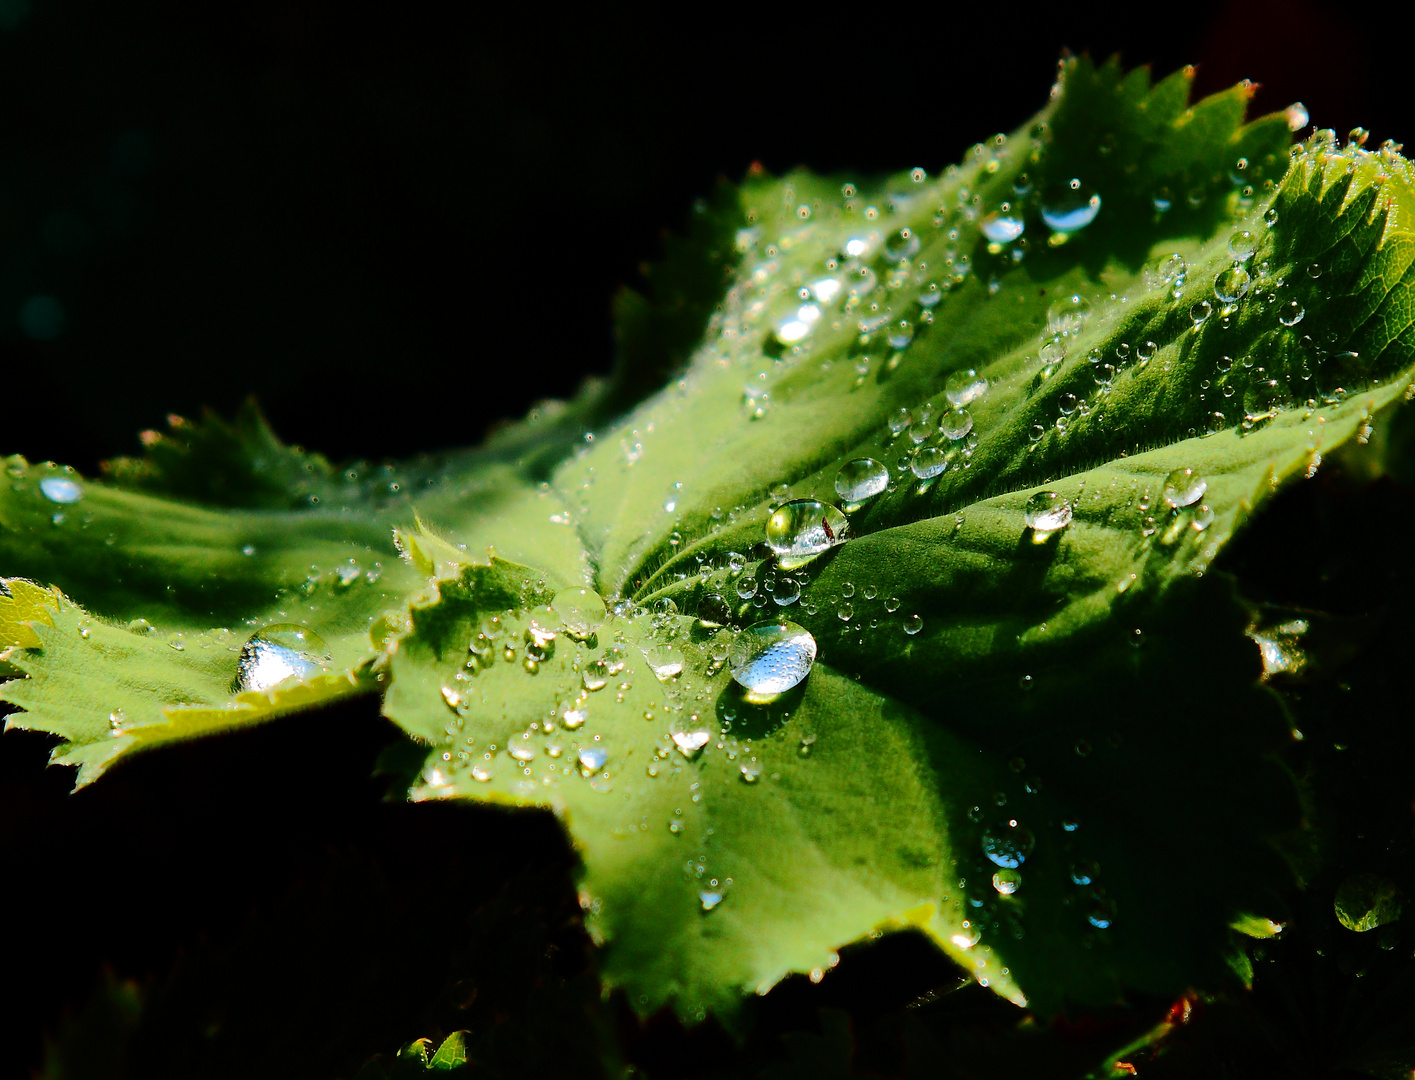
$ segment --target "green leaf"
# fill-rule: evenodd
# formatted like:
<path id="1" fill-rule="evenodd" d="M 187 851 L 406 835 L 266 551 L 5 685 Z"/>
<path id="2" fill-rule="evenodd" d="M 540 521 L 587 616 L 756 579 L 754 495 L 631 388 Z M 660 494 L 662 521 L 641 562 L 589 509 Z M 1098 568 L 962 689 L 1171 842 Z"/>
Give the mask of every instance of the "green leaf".
<path id="1" fill-rule="evenodd" d="M 918 926 L 978 980 L 1040 1012 L 1225 982 L 1231 922 L 1268 906 L 1289 875 L 1269 840 L 1298 826 L 1297 800 L 1274 756 L 1291 731 L 1248 634 L 1253 619 L 1217 560 L 1228 541 L 1285 486 L 1310 476 L 1345 442 L 1364 443 L 1411 390 L 1413 176 L 1392 148 L 1373 154 L 1321 132 L 1290 152 L 1283 117 L 1243 122 L 1247 85 L 1187 106 L 1189 71 L 1150 87 L 1148 73 L 1068 59 L 1050 105 L 1021 131 L 980 144 L 937 179 L 918 169 L 873 183 L 755 173 L 718 197 L 681 251 L 703 254 L 700 275 L 671 259 L 657 308 L 624 301 L 622 375 L 469 451 L 379 474 L 273 450 L 258 423 L 173 438 L 149 467 L 114 470 L 126 488 L 88 485 L 78 520 L 24 490 L 0 494 L 0 560 L 112 619 L 142 617 L 199 633 L 237 619 L 335 625 L 350 678 L 384 676 L 386 713 L 429 749 L 413 795 L 552 807 L 583 854 L 586 922 L 605 948 L 604 975 L 643 1013 L 669 1003 L 686 1019 L 723 1014 L 795 971 L 825 978 L 839 946 L 891 927 Z M 746 698 L 723 662 L 742 627 L 783 614 L 811 633 L 819 657 L 805 682 L 767 703 Z M 36 717 L 76 698 L 83 664 L 61 602 L 53 630 L 21 657 Z M 385 560 L 383 586 L 349 601 L 289 602 L 306 569 L 389 555 L 394 526 L 405 562 Z M 774 555 L 762 540 L 785 500 L 817 499 L 833 547 Z M 728 283 L 680 377 L 615 421 L 613 408 L 641 398 L 649 373 L 671 371 L 722 267 Z M 841 467 L 866 457 L 884 468 L 888 486 L 870 497 L 840 494 Z M 614 616 L 589 627 L 556 595 L 591 586 Z M 195 693 L 168 663 L 150 706 Z M 124 671 L 158 661 L 125 641 Z M 51 474 L 16 462 L 20 489 Z M 271 554 L 243 564 L 241 542 Z"/>
<path id="2" fill-rule="evenodd" d="M 1185 109 L 1186 74 L 1148 90 L 1144 76 L 1072 61 L 1053 105 L 1024 132 L 980 146 L 938 182 L 907 175 L 858 190 L 800 174 L 743 188 L 739 272 L 686 375 L 557 471 L 604 595 L 675 604 L 681 615 L 619 619 L 599 651 L 571 642 L 529 677 L 519 667 L 532 604 L 479 603 L 478 570 L 450 579 L 433 609 L 418 609 L 391 662 L 386 712 L 420 737 L 441 742 L 414 794 L 547 803 L 563 814 L 586 859 L 585 898 L 592 928 L 607 944 L 606 975 L 645 1010 L 671 999 L 686 1017 L 731 1004 L 724 988 L 765 988 L 790 971 L 826 970 L 831 949 L 884 925 L 919 924 L 993 986 L 1042 1010 L 1224 980 L 1229 921 L 1266 903 L 1287 875 L 1265 838 L 1295 826 L 1296 799 L 1271 757 L 1288 728 L 1244 631 L 1250 617 L 1211 569 L 1226 540 L 1284 484 L 1301 478 L 1407 392 L 1411 354 L 1400 317 L 1410 245 L 1389 206 L 1408 197 L 1405 163 L 1315 139 L 1289 160 L 1281 117 L 1241 126 L 1246 87 Z M 738 700 L 690 617 L 718 595 L 733 599 L 735 626 L 771 614 L 765 580 L 788 575 L 759 553 L 768 515 L 787 496 L 834 503 L 841 464 L 863 456 L 888 465 L 890 488 L 852 513 L 852 538 L 806 568 L 793 616 L 816 637 L 820 659 L 800 694 L 765 717 Z M 688 762 L 668 738 L 678 717 L 639 656 L 667 640 L 684 654 L 677 713 L 711 719 L 711 746 Z M 995 890 L 981 836 L 1016 821 L 1039 838 L 1014 895 Z M 949 375 L 973 367 L 987 382 L 964 439 L 939 437 Z M 1080 178 L 1102 195 L 1095 222 L 1071 233 L 1050 232 L 1038 218 Z M 623 648 L 629 687 L 580 700 L 574 672 Z M 509 629 L 512 664 L 466 667 L 468 645 L 493 614 Z M 1042 490 L 1061 494 L 1073 514 L 1066 528 L 1041 533 L 1027 526 L 1027 501 Z M 1016 212 L 1031 244 L 987 242 L 979 218 Z M 1214 291 L 1242 254 L 1248 291 L 1226 308 Z M 942 474 L 927 474 L 913 435 L 941 448 Z M 558 717 L 587 705 L 588 721 L 561 736 Z M 755 757 L 764 778 L 749 786 L 733 769 Z M 731 877 L 731 889 L 706 913 L 700 897 Z M 1199 499 L 1165 484 L 1181 468 Z M 572 756 L 587 748 L 596 769 L 586 778 Z"/>

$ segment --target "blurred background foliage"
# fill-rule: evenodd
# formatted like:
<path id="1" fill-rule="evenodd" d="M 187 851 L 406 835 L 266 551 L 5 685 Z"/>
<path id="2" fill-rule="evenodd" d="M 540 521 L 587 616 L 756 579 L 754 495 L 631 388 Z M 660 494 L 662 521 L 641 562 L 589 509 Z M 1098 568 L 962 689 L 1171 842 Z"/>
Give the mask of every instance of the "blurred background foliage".
<path id="1" fill-rule="evenodd" d="M 1317 124 L 1402 140 L 1415 135 L 1401 68 L 1355 6 L 1262 0 L 1176 7 L 1152 33 L 1127 5 L 1056 9 L 1045 21 L 1004 9 L 761 13 L 749 8 L 652 16 L 306 2 L 185 5 L 157 0 L 0 0 L 0 450 L 94 469 L 97 460 L 136 450 L 135 432 L 208 406 L 227 415 L 254 392 L 282 437 L 339 458 L 400 456 L 477 441 L 491 424 L 608 370 L 616 353 L 610 307 L 721 175 L 737 180 L 752 162 L 861 176 L 917 164 L 938 171 L 979 138 L 1014 126 L 1044 101 L 1062 47 L 1168 69 L 1197 62 L 1199 94 L 1251 77 L 1257 112 L 1304 100 Z M 0 961 L 13 1002 L 0 1016 L 0 1078 L 30 1075 L 53 1039 L 52 1076 L 353 1076 L 373 1054 L 466 1028 L 468 1053 L 486 1075 L 590 1075 L 629 1066 L 646 1076 L 994 1075 L 1003 1059 L 1034 1075 L 1083 1073 L 1172 1013 L 1172 1002 L 1136 1002 L 1111 1014 L 1018 1025 L 1018 1012 L 972 985 L 958 989 L 943 958 L 909 935 L 850 950 L 821 986 L 795 978 L 758 1003 L 756 1030 L 740 1048 L 711 1023 L 688 1034 L 663 1017 L 637 1027 L 619 1001 L 600 1002 L 571 884 L 574 860 L 554 823 L 539 815 L 381 801 L 389 781 L 368 776 L 391 731 L 367 701 L 136 763 L 71 799 L 68 776 L 45 771 L 46 739 L 15 731 L 0 739 L 0 862 L 7 884 Z M 1412 573 L 1389 559 L 1392 541 L 1415 531 L 1409 463 L 1370 483 L 1332 469 L 1285 496 L 1228 559 L 1251 598 L 1313 622 L 1313 663 L 1286 686 L 1304 733 L 1287 763 L 1305 786 L 1312 832 L 1293 855 L 1308 871 L 1285 937 L 1249 948 L 1254 988 L 1190 1006 L 1199 1019 L 1170 1032 L 1164 1056 L 1137 1066 L 1155 1075 L 1398 1075 L 1409 1068 L 1412 939 L 1400 922 L 1357 936 L 1334 922 L 1331 896 L 1347 875 L 1377 871 L 1414 896 L 1408 704 L 1399 679 L 1411 650 Z"/>

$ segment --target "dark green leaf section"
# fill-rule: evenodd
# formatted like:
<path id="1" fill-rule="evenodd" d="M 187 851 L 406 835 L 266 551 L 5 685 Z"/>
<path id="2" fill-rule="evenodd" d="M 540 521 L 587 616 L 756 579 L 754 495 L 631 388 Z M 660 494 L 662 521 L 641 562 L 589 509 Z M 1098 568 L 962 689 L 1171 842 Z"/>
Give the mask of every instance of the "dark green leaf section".
<path id="1" fill-rule="evenodd" d="M 602 420 L 611 420 L 653 392 L 688 362 L 698 343 L 736 265 L 735 233 L 740 224 L 738 192 L 722 179 L 712 197 L 694 204 L 685 235 L 665 234 L 663 259 L 643 267 L 646 292 L 625 288 L 614 299 L 614 317 L 618 348 L 617 365 L 603 401 L 595 410 Z"/>
<path id="2" fill-rule="evenodd" d="M 175 415 L 169 418 L 170 432 L 146 431 L 141 436 L 147 452 L 145 458 L 118 458 L 104 464 L 104 472 L 114 483 L 134 489 L 222 507 L 270 510 L 297 509 L 329 493 L 336 472 L 323 456 L 283 445 L 275 436 L 254 402 L 247 400 L 230 424 L 209 412 L 198 424 Z"/>

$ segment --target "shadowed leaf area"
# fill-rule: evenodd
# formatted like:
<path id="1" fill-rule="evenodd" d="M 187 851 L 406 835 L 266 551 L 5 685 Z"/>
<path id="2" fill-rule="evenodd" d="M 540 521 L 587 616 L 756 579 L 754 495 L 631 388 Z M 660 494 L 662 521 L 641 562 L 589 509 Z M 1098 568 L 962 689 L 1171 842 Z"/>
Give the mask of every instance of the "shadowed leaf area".
<path id="1" fill-rule="evenodd" d="M 1076 1070 L 1179 1059 L 1200 1013 L 1281 1009 L 1263 965 L 1302 980 L 1301 935 L 1328 933 L 1311 912 L 1336 902 L 1340 933 L 1390 934 L 1407 871 L 1389 847 L 1352 864 L 1352 736 L 1308 734 L 1355 711 L 1339 695 L 1383 694 L 1403 569 L 1378 608 L 1325 584 L 1388 562 L 1393 526 L 1368 529 L 1362 560 L 1334 534 L 1350 499 L 1372 513 L 1409 479 L 1415 190 L 1404 158 L 1320 131 L 1294 147 L 1284 115 L 1245 120 L 1246 85 L 1189 105 L 1189 71 L 1162 80 L 1076 58 L 1063 63 L 1051 103 L 1020 130 L 979 143 L 937 177 L 919 168 L 882 179 L 753 174 L 704 203 L 651 281 L 652 297 L 620 297 L 621 366 L 615 378 L 504 429 L 483 448 L 406 464 L 339 466 L 278 444 L 254 410 L 148 437 L 148 458 L 114 463 L 103 482 L 13 457 L 0 504 L 0 568 L 16 578 L 6 603 L 9 724 L 57 733 L 82 785 L 126 753 L 359 693 L 382 693 L 384 713 L 406 732 L 409 796 L 550 808 L 583 860 L 577 890 L 603 984 L 641 1018 L 667 1011 L 748 1037 L 753 999 L 795 975 L 829 981 L 842 949 L 896 930 L 932 943 L 969 979 L 1004 999 L 1018 1059 L 1089 1022 Z M 254 632 L 294 623 L 328 646 L 282 682 L 239 675 Z M 892 1071 L 925 1076 L 930 1055 L 967 1060 L 957 1032 L 911 1018 L 887 1024 Z M 846 1074 L 848 1028 L 829 1013 L 769 1067 Z M 1356 1057 L 1325 1056 L 1333 1068 L 1410 1067 L 1392 1016 Z M 1408 756 L 1370 748 L 1408 844 Z M 1270 570 L 1314 542 L 1312 571 L 1291 585 Z M 410 1045 L 392 1068 L 432 1068 L 442 1042 Z M 979 996 L 971 986 L 920 1012 L 935 1017 Z"/>

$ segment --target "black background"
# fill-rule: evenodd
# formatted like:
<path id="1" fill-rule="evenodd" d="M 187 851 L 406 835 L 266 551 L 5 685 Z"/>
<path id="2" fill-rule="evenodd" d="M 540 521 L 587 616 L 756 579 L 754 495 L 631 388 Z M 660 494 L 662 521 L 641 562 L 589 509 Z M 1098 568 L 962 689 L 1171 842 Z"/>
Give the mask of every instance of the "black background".
<path id="1" fill-rule="evenodd" d="M 1249 1 L 1215 5 L 1052 5 L 1044 15 L 998 6 L 963 15 L 950 5 L 857 7 L 845 12 L 685 6 L 631 18 L 589 8 L 573 19 L 525 5 L 489 12 L 472 6 L 0 0 L 0 451 L 94 468 L 100 458 L 137 451 L 136 431 L 209 406 L 225 414 L 254 392 L 282 437 L 340 458 L 397 456 L 477 441 L 488 426 L 611 366 L 610 297 L 657 254 L 659 233 L 684 221 L 691 201 L 758 160 L 775 173 L 799 164 L 852 177 L 920 165 L 937 172 L 976 140 L 1014 127 L 1044 102 L 1062 48 L 1153 65 L 1157 75 L 1196 62 L 1201 93 L 1253 78 L 1258 112 L 1303 100 L 1320 126 L 1370 128 L 1374 140 L 1415 138 L 1401 67 L 1346 6 Z M 470 881 L 550 862 L 566 874 L 570 859 L 546 821 L 382 803 L 368 767 L 390 732 L 369 704 L 139 761 L 70 799 L 68 774 L 43 770 L 47 740 L 19 732 L 0 737 L 0 976 L 12 1002 L 0 1015 L 0 1076 L 21 1076 L 40 1062 L 42 1034 L 89 994 L 102 964 L 134 978 L 165 974 L 178 954 L 234 939 L 248 919 L 322 874 L 332 851 L 383 868 L 396 882 L 454 863 Z M 64 319 L 35 335 L 33 297 L 57 299 Z M 903 981 L 936 976 L 927 960 L 900 960 Z M 383 1050 L 421 1033 L 391 1026 Z"/>

